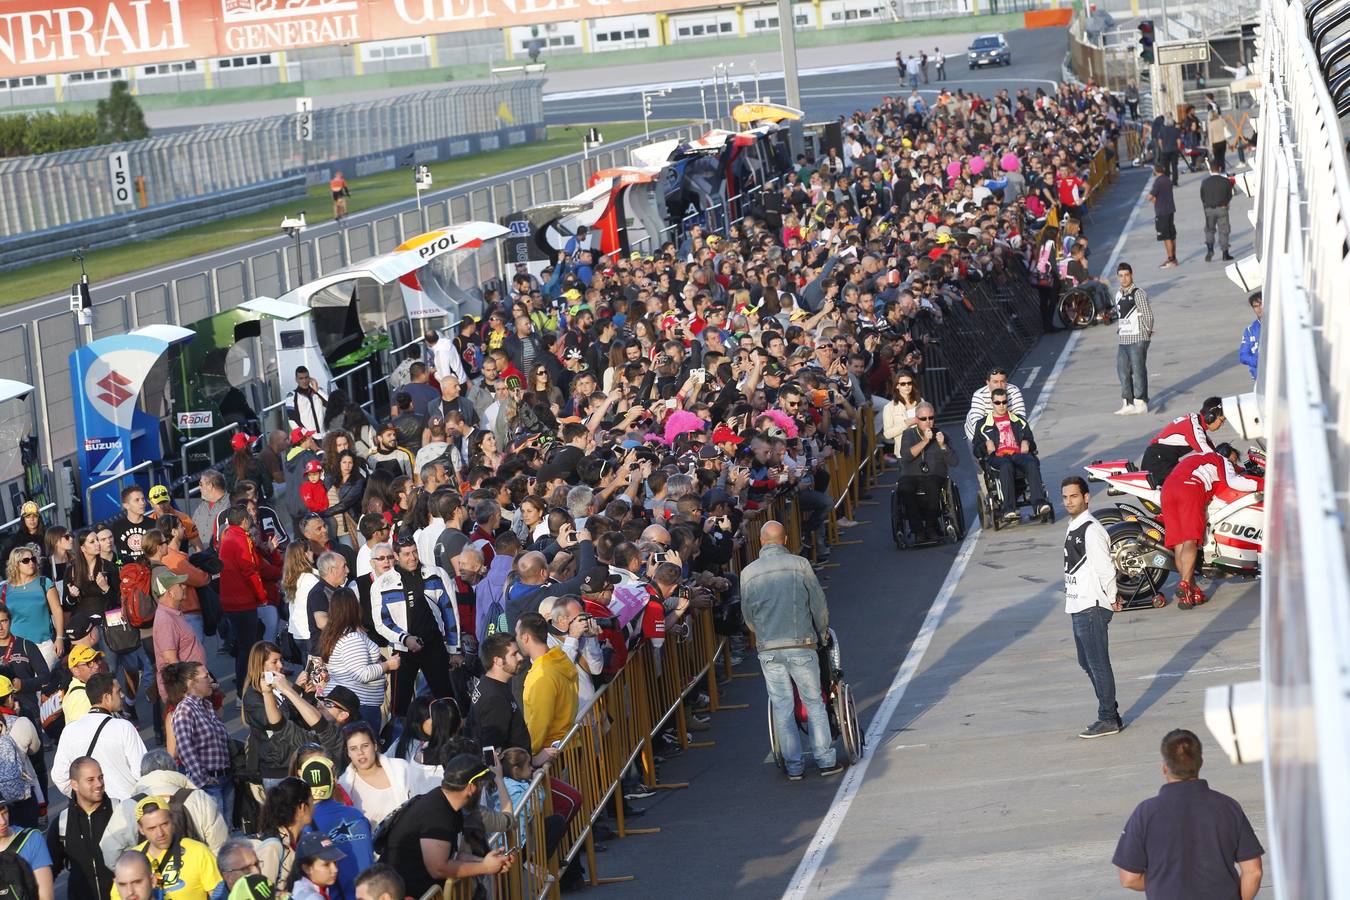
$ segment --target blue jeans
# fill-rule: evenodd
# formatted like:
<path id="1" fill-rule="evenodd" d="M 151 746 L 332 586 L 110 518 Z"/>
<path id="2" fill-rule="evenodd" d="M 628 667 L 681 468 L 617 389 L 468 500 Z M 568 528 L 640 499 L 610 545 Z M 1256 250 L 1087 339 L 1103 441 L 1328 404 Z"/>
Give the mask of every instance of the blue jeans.
<path id="1" fill-rule="evenodd" d="M 278 608 L 269 604 L 258 608 L 259 629 L 258 634 L 258 640 L 275 642 L 279 617 Z"/>
<path id="2" fill-rule="evenodd" d="M 1028 496 L 1032 502 L 1038 504 L 1046 496 L 1041 475 L 1038 458 L 1029 454 L 1018 453 L 1008 456 L 991 456 L 988 463 L 995 471 L 1003 493 L 1003 513 L 1016 511 L 1016 473 L 1020 471 L 1024 477 Z"/>
<path id="3" fill-rule="evenodd" d="M 232 828 L 232 817 L 234 794 L 234 786 L 231 780 L 223 779 L 203 788 L 216 802 L 227 827 Z"/>
<path id="4" fill-rule="evenodd" d="M 1109 607 L 1097 606 L 1071 615 L 1073 633 L 1079 664 L 1089 676 L 1098 702 L 1098 721 L 1115 722 L 1119 717 L 1114 676 L 1109 655 L 1108 627 L 1113 615 Z"/>
<path id="5" fill-rule="evenodd" d="M 205 647 L 205 637 L 203 615 L 200 613 L 185 613 L 183 617 L 196 636 L 198 643 Z"/>
<path id="6" fill-rule="evenodd" d="M 1117 373 L 1121 388 L 1121 397 L 1126 401 L 1142 400 L 1147 402 L 1148 396 L 1147 356 L 1149 341 L 1119 344 L 1117 352 Z"/>
<path id="7" fill-rule="evenodd" d="M 793 688 L 795 684 L 806 708 L 812 755 L 818 767 L 825 768 L 835 765 L 835 751 L 827 712 L 823 703 L 819 660 L 815 649 L 791 648 L 761 651 L 759 655 L 780 749 L 789 775 L 803 772 L 802 750 L 796 721 Z"/>

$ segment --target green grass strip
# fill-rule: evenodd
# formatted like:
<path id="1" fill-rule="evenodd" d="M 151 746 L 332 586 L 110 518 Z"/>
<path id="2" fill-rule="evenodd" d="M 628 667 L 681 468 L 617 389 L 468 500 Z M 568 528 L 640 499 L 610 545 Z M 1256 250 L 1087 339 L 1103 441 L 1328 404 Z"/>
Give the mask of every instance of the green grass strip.
<path id="1" fill-rule="evenodd" d="M 332 220 L 332 203 L 326 184 L 309 189 L 307 200 L 283 203 L 263 211 L 190 228 L 165 237 L 92 251 L 85 258 L 93 282 L 187 259 L 281 233 L 279 227 L 282 217 L 303 211 L 311 226 Z M 589 125 L 550 126 L 547 140 L 469 156 L 430 165 L 436 190 L 552 160 L 581 150 L 581 137 Z M 78 266 L 63 258 L 5 272 L 0 278 L 0 307 L 61 293 L 79 276 Z M 414 197 L 411 174 L 406 168 L 348 180 L 353 193 L 348 202 L 349 215 Z M 609 143 L 643 134 L 642 123 L 604 123 L 599 126 Z M 652 121 L 652 130 L 683 124 L 675 121 Z"/>

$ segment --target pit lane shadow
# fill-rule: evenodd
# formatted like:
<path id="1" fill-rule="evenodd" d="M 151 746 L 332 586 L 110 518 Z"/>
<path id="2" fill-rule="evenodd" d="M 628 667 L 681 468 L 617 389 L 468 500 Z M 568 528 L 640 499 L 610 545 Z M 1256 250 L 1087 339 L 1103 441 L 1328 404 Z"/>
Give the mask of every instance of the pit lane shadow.
<path id="1" fill-rule="evenodd" d="M 987 660 L 1005 651 L 1023 637 L 1036 629 L 1050 614 L 1062 610 L 1062 586 L 1057 582 L 1017 602 L 1002 607 L 957 639 L 941 656 L 917 675 L 909 691 L 910 700 L 900 709 L 879 746 L 883 746 L 894 735 L 908 730 L 929 711 L 944 700 L 952 688 L 977 669 Z M 962 601 L 959 593 L 952 601 L 943 618 L 947 628 L 961 611 Z"/>
<path id="2" fill-rule="evenodd" d="M 1260 614 L 1260 599 L 1257 595 L 1236 598 L 1215 615 L 1202 629 L 1183 645 L 1158 669 L 1146 690 L 1122 715 L 1128 726 L 1166 696 L 1182 679 L 1176 673 L 1186 673 L 1232 634 L 1244 631 Z M 1172 607 L 1154 612 L 1165 615 L 1170 614 L 1195 616 L 1204 614 L 1206 605 L 1188 612 L 1182 612 Z M 1212 590 L 1210 603 L 1224 603 L 1222 585 L 1217 593 Z"/>

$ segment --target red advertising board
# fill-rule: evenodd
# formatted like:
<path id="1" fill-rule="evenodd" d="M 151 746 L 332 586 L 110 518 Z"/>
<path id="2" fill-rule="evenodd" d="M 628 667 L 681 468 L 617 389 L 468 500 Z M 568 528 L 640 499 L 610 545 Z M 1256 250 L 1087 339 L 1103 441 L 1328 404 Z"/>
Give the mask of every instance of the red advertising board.
<path id="1" fill-rule="evenodd" d="M 550 22 L 695 8 L 710 5 L 710 0 L 0 0 L 0 77 L 56 73 L 225 56 Z"/>

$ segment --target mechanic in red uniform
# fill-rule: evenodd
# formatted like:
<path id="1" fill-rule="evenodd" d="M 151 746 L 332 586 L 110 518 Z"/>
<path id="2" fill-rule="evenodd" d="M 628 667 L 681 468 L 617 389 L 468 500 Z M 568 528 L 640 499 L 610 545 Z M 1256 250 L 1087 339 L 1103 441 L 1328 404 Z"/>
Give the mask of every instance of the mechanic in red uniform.
<path id="1" fill-rule="evenodd" d="M 1161 486 L 1181 459 L 1191 453 L 1201 453 L 1214 451 L 1215 447 L 1208 433 L 1216 431 L 1226 422 L 1221 397 L 1209 397 L 1203 403 L 1199 413 L 1191 413 L 1177 418 L 1167 425 L 1155 436 L 1142 457 L 1140 468 L 1150 473 L 1155 485 Z"/>
<path id="2" fill-rule="evenodd" d="M 1165 545 L 1172 550 L 1181 581 L 1175 597 L 1182 610 L 1203 604 L 1208 598 L 1193 582 L 1201 542 L 1206 534 L 1208 503 L 1215 498 L 1229 503 L 1250 492 L 1263 490 L 1263 479 L 1238 473 L 1229 460 L 1235 451 L 1227 444 L 1221 444 L 1216 450 L 1192 454 L 1182 459 L 1167 478 L 1162 487 L 1162 520 L 1165 531 Z"/>

